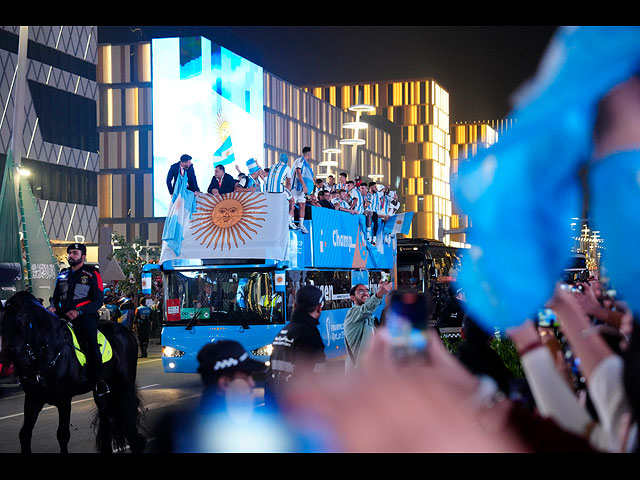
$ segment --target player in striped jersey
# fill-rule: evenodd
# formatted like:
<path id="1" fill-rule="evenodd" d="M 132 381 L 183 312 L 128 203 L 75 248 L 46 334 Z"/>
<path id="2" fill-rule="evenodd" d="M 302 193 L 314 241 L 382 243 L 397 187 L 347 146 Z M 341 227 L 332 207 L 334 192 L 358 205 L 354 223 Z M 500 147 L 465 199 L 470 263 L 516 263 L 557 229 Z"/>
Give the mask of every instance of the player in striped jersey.
<path id="1" fill-rule="evenodd" d="M 375 211 L 372 210 L 371 205 L 371 196 L 365 183 L 360 183 L 359 190 L 361 195 L 363 199 L 364 209 L 363 213 L 365 217 L 366 235 L 368 241 L 372 243 L 373 239 L 372 232 L 372 221 L 374 217 Z"/>
<path id="2" fill-rule="evenodd" d="M 332 199 L 332 203 L 334 204 L 334 209 L 336 210 L 343 211 L 355 214 L 355 211 L 351 207 L 348 196 L 348 192 L 344 189 L 340 189 L 336 198 Z"/>
<path id="3" fill-rule="evenodd" d="M 339 180 L 337 185 L 335 189 L 339 191 L 341 189 L 347 190 L 347 172 L 343 172 L 339 174 L 338 178 Z"/>
<path id="4" fill-rule="evenodd" d="M 334 175 L 329 175 L 327 178 L 327 182 L 325 185 L 325 189 L 330 193 L 332 193 L 338 189 L 334 179 Z"/>
<path id="5" fill-rule="evenodd" d="M 304 225 L 306 201 L 306 195 L 312 194 L 314 186 L 313 177 L 313 173 L 309 161 L 311 157 L 311 147 L 304 147 L 302 151 L 302 156 L 297 158 L 293 164 L 292 170 L 293 174 L 292 195 L 295 202 L 299 207 L 299 228 L 302 233 L 308 233 Z"/>
<path id="6" fill-rule="evenodd" d="M 376 187 L 376 191 L 373 197 L 371 197 L 376 199 L 372 202 L 374 204 L 377 215 L 378 221 L 377 231 L 382 231 L 385 223 L 386 223 L 392 214 L 390 211 L 390 205 L 388 196 L 386 193 L 386 187 L 379 183 Z M 384 238 L 385 243 L 390 244 L 390 234 L 386 234 Z"/>
<path id="7" fill-rule="evenodd" d="M 291 188 L 292 174 L 291 169 L 288 165 L 288 157 L 285 153 L 281 154 L 277 163 L 270 168 L 266 183 L 266 191 L 272 193 L 285 193 L 290 205 L 290 209 L 289 228 L 294 229 L 298 228 L 293 221 L 294 215 L 295 204 L 291 194 Z"/>

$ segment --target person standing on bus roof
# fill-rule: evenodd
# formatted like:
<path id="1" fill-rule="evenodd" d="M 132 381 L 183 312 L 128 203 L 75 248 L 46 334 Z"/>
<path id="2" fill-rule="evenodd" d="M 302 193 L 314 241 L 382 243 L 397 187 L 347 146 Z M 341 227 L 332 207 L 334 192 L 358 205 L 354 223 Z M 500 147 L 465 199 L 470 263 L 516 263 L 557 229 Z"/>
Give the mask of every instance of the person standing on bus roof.
<path id="1" fill-rule="evenodd" d="M 318 287 L 311 285 L 304 285 L 296 292 L 296 304 L 290 321 L 279 332 L 272 343 L 273 349 L 270 360 L 270 369 L 267 376 L 267 384 L 265 390 L 265 401 L 272 403 L 277 403 L 287 384 L 298 375 L 306 372 L 321 373 L 325 371 L 326 362 L 325 347 L 318 328 L 320 315 L 324 304 L 323 293 Z"/>
<path id="2" fill-rule="evenodd" d="M 289 203 L 289 229 L 298 229 L 298 226 L 294 222 L 295 203 L 291 193 L 292 173 L 291 169 L 288 165 L 288 156 L 284 153 L 279 156 L 279 161 L 269 169 L 269 171 L 266 182 L 266 191 L 270 193 L 284 193 Z"/>
<path id="3" fill-rule="evenodd" d="M 292 195 L 295 202 L 299 207 L 299 228 L 302 233 L 309 233 L 304 225 L 306 200 L 306 195 L 310 195 L 313 191 L 314 186 L 313 177 L 313 173 L 309 161 L 311 157 L 311 147 L 304 147 L 302 151 L 302 155 L 295 160 L 293 164 L 293 184 Z"/>
<path id="4" fill-rule="evenodd" d="M 389 282 L 379 282 L 377 291 L 374 296 L 369 294 L 369 289 L 366 285 L 360 284 L 356 285 L 351 289 L 350 297 L 354 305 L 347 313 L 344 323 L 344 335 L 345 345 L 347 349 L 347 356 L 345 362 L 345 373 L 350 373 L 357 369 L 360 356 L 365 350 L 375 330 L 375 321 L 374 312 L 381 303 L 384 297 L 391 289 L 392 284 Z"/>
<path id="5" fill-rule="evenodd" d="M 186 171 L 187 179 L 187 189 L 193 192 L 197 195 L 200 193 L 192 163 L 192 157 L 187 154 L 183 154 L 180 158 L 179 162 L 172 164 L 169 170 L 167 177 L 166 182 L 170 195 L 173 195 L 178 175 L 183 175 Z"/>

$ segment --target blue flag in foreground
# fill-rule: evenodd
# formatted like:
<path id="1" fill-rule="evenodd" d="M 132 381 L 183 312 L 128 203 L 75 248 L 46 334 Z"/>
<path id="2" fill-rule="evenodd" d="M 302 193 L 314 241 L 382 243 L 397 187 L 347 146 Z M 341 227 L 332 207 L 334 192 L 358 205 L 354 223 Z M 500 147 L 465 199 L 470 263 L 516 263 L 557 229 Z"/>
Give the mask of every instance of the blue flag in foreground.
<path id="1" fill-rule="evenodd" d="M 518 123 L 502 137 L 498 143 L 461 165 L 458 178 L 452 180 L 452 192 L 461 209 L 473 220 L 473 228 L 467 237 L 472 249 L 464 258 L 458 281 L 464 288 L 471 313 L 488 331 L 496 327 L 502 330 L 521 323 L 536 313 L 550 297 L 568 262 L 573 242 L 570 229 L 571 218 L 581 216 L 582 189 L 577 173 L 592 156 L 592 133 L 599 101 L 607 91 L 640 70 L 640 27 L 568 27 L 558 30 L 547 50 L 535 79 L 519 92 L 512 116 Z"/>

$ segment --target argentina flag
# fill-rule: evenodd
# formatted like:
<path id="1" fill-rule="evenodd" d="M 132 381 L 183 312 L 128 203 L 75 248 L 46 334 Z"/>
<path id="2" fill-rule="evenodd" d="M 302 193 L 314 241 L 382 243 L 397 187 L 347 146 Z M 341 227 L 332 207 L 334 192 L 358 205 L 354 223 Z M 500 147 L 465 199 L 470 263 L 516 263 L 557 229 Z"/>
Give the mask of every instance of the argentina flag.
<path id="1" fill-rule="evenodd" d="M 178 256 L 181 253 L 184 231 L 196 209 L 195 193 L 187 189 L 187 177 L 186 172 L 181 172 L 177 177 L 176 184 L 165 222 L 163 232 L 162 239 Z"/>
<path id="2" fill-rule="evenodd" d="M 404 213 L 398 214 L 391 216 L 385 224 L 384 229 L 384 233 L 397 234 L 397 233 L 408 234 L 410 230 L 414 212 L 406 212 Z"/>
<path id="3" fill-rule="evenodd" d="M 233 147 L 230 135 L 226 137 L 226 138 L 220 147 L 214 152 L 213 156 L 216 164 L 226 165 L 231 164 L 235 161 Z"/>
<path id="4" fill-rule="evenodd" d="M 183 217 L 179 217 L 177 210 L 180 200 L 176 201 L 176 221 L 169 224 L 169 216 L 164 230 L 176 236 L 163 235 L 160 263 L 177 259 L 264 259 L 285 260 L 288 251 L 289 233 L 288 223 L 289 215 L 289 203 L 284 195 L 276 193 L 248 192 L 233 192 L 222 195 L 216 195 L 201 193 L 190 206 L 192 210 L 182 208 Z M 180 228 L 180 232 L 174 232 L 173 227 Z M 178 251 L 174 245 L 179 245 Z"/>

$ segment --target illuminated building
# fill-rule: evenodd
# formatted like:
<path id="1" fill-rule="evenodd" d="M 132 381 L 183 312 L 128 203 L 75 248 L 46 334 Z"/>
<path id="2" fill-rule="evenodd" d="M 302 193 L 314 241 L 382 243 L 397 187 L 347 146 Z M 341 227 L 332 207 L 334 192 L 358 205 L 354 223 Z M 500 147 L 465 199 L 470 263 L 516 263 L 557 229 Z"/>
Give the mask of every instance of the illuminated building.
<path id="1" fill-rule="evenodd" d="M 98 127 L 100 142 L 99 206 L 100 224 L 131 241 L 137 237 L 152 245 L 160 245 L 165 215 L 157 204 L 170 198 L 164 182 L 168 170 L 154 167 L 158 137 L 154 138 L 154 127 L 153 48 L 153 39 L 188 38 L 207 38 L 214 46 L 229 50 L 241 62 L 247 61 L 260 67 L 261 53 L 222 27 L 160 27 L 142 38 L 142 32 L 126 31 L 129 27 L 121 27 L 112 32 L 101 30 L 98 48 Z M 272 166 L 283 152 L 289 156 L 289 165 L 300 155 L 304 146 L 310 146 L 312 151 L 311 163 L 315 177 L 324 177 L 344 171 L 352 177 L 364 171 L 379 173 L 388 179 L 391 174 L 391 134 L 382 128 L 371 126 L 362 134 L 366 144 L 355 147 L 340 144 L 343 134 L 343 124 L 356 121 L 356 114 L 335 107 L 263 70 L 262 92 L 264 105 L 264 128 L 263 151 L 252 153 L 263 167 Z M 193 154 L 192 145 L 178 145 L 182 152 L 191 154 L 200 190 L 205 192 L 211 178 L 204 173 L 216 162 L 211 158 Z M 170 154 L 169 159 L 176 163 L 180 154 Z M 226 172 L 236 176 L 237 172 L 233 169 Z M 244 163 L 248 158 L 237 159 Z"/>
<path id="2" fill-rule="evenodd" d="M 97 26 L 29 26 L 28 31 L 24 96 L 24 123 L 21 135 L 17 137 L 22 165 L 30 172 L 29 181 L 40 212 L 43 225 L 57 258 L 66 260 L 66 247 L 70 242 L 79 241 L 89 244 L 87 257 L 90 262 L 97 262 L 98 222 L 98 204 L 97 183 L 99 163 L 98 138 L 96 131 L 96 98 Z M 16 71 L 20 26 L 0 26 L 0 159 L 3 169 L 12 135 L 12 118 L 14 114 Z"/>
<path id="3" fill-rule="evenodd" d="M 451 229 L 452 211 L 450 183 L 449 93 L 431 78 L 422 79 L 316 86 L 306 86 L 305 90 L 339 108 L 346 109 L 356 101 L 376 106 L 375 115 L 384 118 L 400 127 L 400 146 L 399 158 L 392 158 L 392 168 L 397 168 L 398 174 L 393 176 L 391 186 L 398 190 L 402 205 L 400 210 L 415 212 L 410 236 L 416 238 L 441 239 L 446 245 L 451 243 L 450 235 L 446 232 Z"/>
<path id="4" fill-rule="evenodd" d="M 451 128 L 451 147 L 450 151 L 451 159 L 451 175 L 453 179 L 457 174 L 460 163 L 469 159 L 477 153 L 479 149 L 487 148 L 498 141 L 498 134 L 490 122 L 473 122 L 471 123 L 456 123 Z M 457 208 L 454 201 L 452 208 L 451 228 L 449 232 L 452 246 L 467 247 L 465 231 L 471 226 L 471 222 L 467 215 L 466 215 Z"/>

